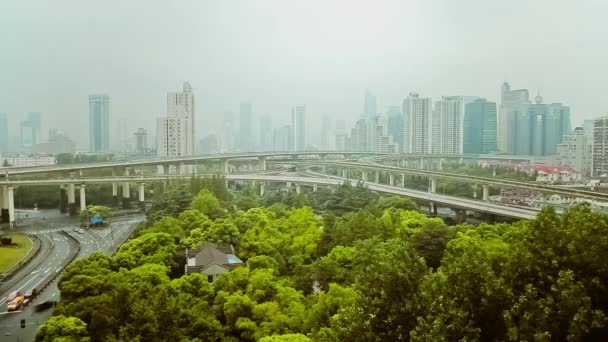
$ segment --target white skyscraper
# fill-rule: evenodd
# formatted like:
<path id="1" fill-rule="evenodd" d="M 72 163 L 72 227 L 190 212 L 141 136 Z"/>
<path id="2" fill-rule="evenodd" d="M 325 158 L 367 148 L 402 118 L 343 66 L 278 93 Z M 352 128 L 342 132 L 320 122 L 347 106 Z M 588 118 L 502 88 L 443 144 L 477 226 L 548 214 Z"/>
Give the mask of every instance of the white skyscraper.
<path id="1" fill-rule="evenodd" d="M 195 139 L 194 134 L 195 115 L 194 96 L 192 92 L 192 88 L 188 82 L 184 82 L 182 92 L 171 92 L 167 94 L 167 117 L 159 118 L 157 122 L 157 154 L 164 157 L 171 156 L 187 156 L 195 154 L 194 143 Z"/>
<path id="2" fill-rule="evenodd" d="M 429 130 L 430 122 L 431 102 L 431 98 L 420 98 L 417 93 L 412 92 L 403 102 L 402 111 L 403 121 L 402 119 L 403 131 L 402 144 L 404 153 L 408 153 L 425 154 L 430 152 L 430 134 Z"/>
<path id="3" fill-rule="evenodd" d="M 581 127 L 576 127 L 572 133 L 572 134 L 563 136 L 563 142 L 557 145 L 557 161 L 560 166 L 565 166 L 574 168 L 578 172 L 586 176 L 589 176 L 591 172 L 591 164 L 592 146 L 588 140 L 585 130 Z"/>
<path id="4" fill-rule="evenodd" d="M 444 96 L 441 100 L 436 102 L 431 123 L 432 127 L 431 150 L 433 154 L 458 155 L 463 154 L 463 130 L 464 108 L 463 98 L 458 96 Z"/>

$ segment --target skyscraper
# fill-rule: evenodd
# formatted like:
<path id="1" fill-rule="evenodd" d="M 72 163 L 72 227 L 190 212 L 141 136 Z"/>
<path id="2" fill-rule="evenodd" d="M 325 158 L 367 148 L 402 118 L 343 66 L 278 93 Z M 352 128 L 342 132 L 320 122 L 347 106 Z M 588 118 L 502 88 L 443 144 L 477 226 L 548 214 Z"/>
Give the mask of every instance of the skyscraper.
<path id="1" fill-rule="evenodd" d="M 402 143 L 404 153 L 425 154 L 430 152 L 429 142 L 430 138 L 429 129 L 430 124 L 431 98 L 420 98 L 418 93 L 411 92 L 408 97 L 404 99 L 402 109 L 403 132 Z"/>
<path id="2" fill-rule="evenodd" d="M 259 130 L 260 128 L 259 145 L 259 149 L 262 151 L 271 151 L 273 148 L 273 140 L 272 121 L 270 117 L 266 116 L 260 119 Z"/>
<path id="3" fill-rule="evenodd" d="M 0 152 L 7 152 L 9 147 L 9 141 L 8 136 L 9 132 L 8 127 L 8 121 L 6 113 L 0 113 Z"/>
<path id="4" fill-rule="evenodd" d="M 475 154 L 483 154 L 496 152 L 497 147 L 496 128 L 497 107 L 495 102 L 491 102 L 484 99 L 478 99 L 465 105 L 465 113 L 463 125 L 463 151 L 466 155 L 468 153 Z"/>
<path id="5" fill-rule="evenodd" d="M 365 151 L 381 153 L 394 153 L 398 152 L 399 148 L 398 144 L 394 141 L 392 136 L 388 134 L 386 123 L 381 117 L 377 116 L 371 119 L 361 119 L 357 121 L 355 127 L 352 131 L 350 142 L 351 143 L 350 150 L 355 151 Z"/>
<path id="6" fill-rule="evenodd" d="M 186 156 L 195 154 L 195 147 L 194 149 L 195 141 L 195 103 L 193 91 L 189 82 L 184 82 L 182 92 L 169 92 L 167 95 L 167 117 L 182 117 L 186 119 L 188 127 L 184 130 L 186 133 L 186 145 L 181 153 Z"/>
<path id="7" fill-rule="evenodd" d="M 288 125 L 283 126 L 274 130 L 273 139 L 274 151 L 292 151 L 293 149 L 292 144 L 291 146 L 293 140 L 291 136 L 292 132 L 292 128 Z"/>
<path id="8" fill-rule="evenodd" d="M 509 83 L 504 82 L 501 88 L 501 102 L 497 120 L 497 138 L 498 150 L 505 153 L 516 154 L 516 150 L 519 143 L 517 140 L 518 130 L 518 125 L 525 125 L 528 121 L 527 109 L 530 102 L 528 89 L 511 90 Z"/>
<path id="9" fill-rule="evenodd" d="M 594 137 L 592 151 L 592 176 L 599 176 L 608 173 L 608 115 L 594 120 Z"/>
<path id="10" fill-rule="evenodd" d="M 335 142 L 333 139 L 334 134 L 332 132 L 331 116 L 325 115 L 322 122 L 321 137 L 321 150 L 331 150 L 335 148 Z"/>
<path id="11" fill-rule="evenodd" d="M 33 146 L 42 142 L 41 131 L 41 113 L 37 112 L 29 112 L 27 116 L 27 121 L 31 122 L 32 132 L 32 140 Z"/>
<path id="12" fill-rule="evenodd" d="M 34 128 L 32 122 L 28 120 L 20 122 L 20 129 L 21 145 L 22 151 L 27 152 L 31 152 L 35 144 L 34 139 L 35 139 L 34 134 Z"/>
<path id="13" fill-rule="evenodd" d="M 403 126 L 401 108 L 398 106 L 392 106 L 387 109 L 386 115 L 387 117 L 387 126 L 388 134 L 392 137 L 394 142 L 398 143 L 401 145 L 403 141 Z M 402 150 L 403 146 L 400 146 L 400 150 Z"/>
<path id="14" fill-rule="evenodd" d="M 293 140 L 292 147 L 294 151 L 303 151 L 305 148 L 305 118 L 306 106 L 305 105 L 301 106 L 296 106 L 292 108 L 292 123 L 291 127 L 293 132 L 291 136 Z"/>
<path id="15" fill-rule="evenodd" d="M 242 152 L 253 151 L 253 139 L 252 120 L 253 113 L 252 104 L 249 102 L 240 102 L 239 125 L 239 133 L 238 137 L 239 143 L 239 150 Z"/>
<path id="16" fill-rule="evenodd" d="M 433 154 L 458 155 L 462 154 L 463 150 L 463 130 L 464 106 L 462 97 L 456 96 L 443 96 L 441 100 L 436 102 L 431 123 L 432 128 L 431 143 L 431 150 Z"/>
<path id="17" fill-rule="evenodd" d="M 109 148 L 109 96 L 105 94 L 89 95 L 89 127 L 90 149 L 91 152 L 107 152 Z"/>
<path id="18" fill-rule="evenodd" d="M 365 94 L 364 105 L 363 118 L 373 118 L 377 116 L 378 114 L 377 105 L 377 101 L 375 96 L 371 94 L 370 90 L 366 90 Z"/>

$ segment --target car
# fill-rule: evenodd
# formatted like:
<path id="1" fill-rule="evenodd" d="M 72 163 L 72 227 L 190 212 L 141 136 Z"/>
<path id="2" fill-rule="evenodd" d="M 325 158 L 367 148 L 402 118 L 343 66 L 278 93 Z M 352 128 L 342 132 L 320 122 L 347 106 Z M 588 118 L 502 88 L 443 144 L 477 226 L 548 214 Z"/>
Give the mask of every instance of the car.
<path id="1" fill-rule="evenodd" d="M 38 304 L 33 308 L 37 311 L 43 311 L 48 309 L 52 307 L 52 306 L 56 306 L 56 301 L 50 300 L 48 300 L 46 301 Z"/>
<path id="2" fill-rule="evenodd" d="M 20 291 L 15 291 L 11 293 L 7 296 L 7 299 L 6 297 L 7 302 L 11 302 L 12 301 L 18 296 L 21 294 Z"/>
<path id="3" fill-rule="evenodd" d="M 85 232 L 84 229 L 81 228 L 77 230 L 77 233 L 82 234 Z"/>

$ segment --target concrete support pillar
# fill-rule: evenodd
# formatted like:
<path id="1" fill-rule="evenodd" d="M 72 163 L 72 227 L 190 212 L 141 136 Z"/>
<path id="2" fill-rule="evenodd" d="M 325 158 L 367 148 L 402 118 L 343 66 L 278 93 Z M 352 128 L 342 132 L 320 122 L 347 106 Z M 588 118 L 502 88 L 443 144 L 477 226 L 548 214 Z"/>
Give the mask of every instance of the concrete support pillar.
<path id="1" fill-rule="evenodd" d="M 68 185 L 68 204 L 70 205 L 75 203 L 75 185 L 72 183 Z"/>
<path id="2" fill-rule="evenodd" d="M 344 178 L 348 178 L 348 169 L 343 169 L 342 172 L 342 177 Z"/>
<path id="3" fill-rule="evenodd" d="M 223 170 L 224 174 L 228 174 L 230 173 L 230 169 L 229 160 L 227 159 L 226 158 L 223 162 Z"/>
<path id="4" fill-rule="evenodd" d="M 380 183 L 379 178 L 380 178 L 379 175 L 379 171 L 376 171 L 375 174 L 375 183 Z"/>
<path id="5" fill-rule="evenodd" d="M 143 203 L 145 200 L 145 183 L 139 183 L 138 198 L 140 203 Z"/>
<path id="6" fill-rule="evenodd" d="M 85 184 L 81 184 L 80 187 L 80 210 L 82 211 L 86 210 L 86 186 Z"/>
<path id="7" fill-rule="evenodd" d="M 487 185 L 482 185 L 482 197 L 483 201 L 488 201 L 489 199 L 489 186 Z"/>
<path id="8" fill-rule="evenodd" d="M 437 216 L 438 208 L 437 204 L 433 202 L 430 202 L 429 205 L 429 215 L 435 217 Z"/>
<path id="9" fill-rule="evenodd" d="M 394 175 L 390 173 L 389 174 L 389 185 L 393 186 L 394 184 Z"/>
<path id="10" fill-rule="evenodd" d="M 114 205 L 116 205 L 118 202 L 118 184 L 116 183 L 112 183 L 112 193 Z"/>
<path id="11" fill-rule="evenodd" d="M 301 193 L 301 186 L 300 184 L 296 184 L 296 193 L 299 194 Z"/>
<path id="12" fill-rule="evenodd" d="M 0 199 L 1 203 L 0 208 L 1 211 L 0 216 L 0 223 L 5 223 L 9 222 L 8 195 L 8 190 L 6 185 L 0 187 Z"/>
<path id="13" fill-rule="evenodd" d="M 14 228 L 15 226 L 15 217 L 14 196 L 14 189 L 12 186 L 8 186 L 7 189 L 7 195 L 8 208 L 9 224 L 10 228 Z"/>
<path id="14" fill-rule="evenodd" d="M 169 164 L 165 164 L 164 166 L 163 164 L 163 169 L 164 175 L 166 175 L 170 174 L 170 166 Z"/>
<path id="15" fill-rule="evenodd" d="M 430 187 L 429 192 L 434 193 L 436 193 L 436 180 L 434 178 L 430 178 Z"/>
<path id="16" fill-rule="evenodd" d="M 419 169 L 424 169 L 424 158 L 421 157 L 419 163 Z"/>
<path id="17" fill-rule="evenodd" d="M 326 165 L 322 165 L 322 173 L 327 174 L 327 169 Z"/>
<path id="18" fill-rule="evenodd" d="M 439 161 L 439 171 L 443 171 L 443 163 L 444 159 L 442 158 L 440 158 Z"/>
<path id="19" fill-rule="evenodd" d="M 366 181 L 368 180 L 367 175 L 367 171 L 363 170 L 362 172 L 361 170 L 361 177 L 362 181 Z"/>
<path id="20" fill-rule="evenodd" d="M 401 178 L 399 179 L 401 179 L 400 186 L 404 188 L 405 186 L 405 176 L 406 178 L 405 174 L 401 174 Z"/>
<path id="21" fill-rule="evenodd" d="M 259 157 L 258 160 L 258 171 L 266 171 L 266 157 Z"/>
<path id="22" fill-rule="evenodd" d="M 266 183 L 262 182 L 260 184 L 260 197 L 263 197 L 265 192 L 265 184 Z"/>
<path id="23" fill-rule="evenodd" d="M 318 185 L 317 184 L 313 184 L 313 192 L 317 192 L 318 188 Z"/>

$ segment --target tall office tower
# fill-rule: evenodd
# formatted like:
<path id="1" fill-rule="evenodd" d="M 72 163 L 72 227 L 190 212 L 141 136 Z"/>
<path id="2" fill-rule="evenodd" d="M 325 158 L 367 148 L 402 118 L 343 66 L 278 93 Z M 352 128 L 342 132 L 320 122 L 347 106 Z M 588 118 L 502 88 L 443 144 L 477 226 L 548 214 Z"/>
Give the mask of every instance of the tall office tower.
<path id="1" fill-rule="evenodd" d="M 463 135 L 464 105 L 463 98 L 459 96 L 443 96 L 441 100 L 436 102 L 432 117 L 432 121 L 431 150 L 433 154 L 456 155 L 460 155 L 463 151 Z"/>
<path id="2" fill-rule="evenodd" d="M 466 154 L 484 154 L 496 152 L 497 148 L 497 140 L 496 133 L 497 107 L 495 102 L 491 102 L 484 99 L 478 99 L 465 105 L 465 113 L 463 125 L 463 152 Z"/>
<path id="3" fill-rule="evenodd" d="M 565 166 L 574 168 L 578 172 L 586 176 L 590 176 L 591 164 L 591 146 L 588 141 L 586 131 L 581 127 L 577 127 L 571 134 L 563 136 L 562 143 L 557 145 L 557 161 L 560 166 Z"/>
<path id="4" fill-rule="evenodd" d="M 195 154 L 195 101 L 193 91 L 189 82 L 184 82 L 182 92 L 169 92 L 167 95 L 167 116 L 170 117 L 185 118 L 187 122 L 187 128 L 184 130 L 185 134 L 186 144 L 181 152 L 185 156 L 191 155 Z"/>
<path id="5" fill-rule="evenodd" d="M 188 141 L 189 127 L 189 120 L 185 117 L 163 117 L 157 119 L 157 154 L 162 157 L 181 156 L 187 155 L 189 140 Z"/>
<path id="6" fill-rule="evenodd" d="M 357 121 L 355 127 L 352 131 L 350 142 L 352 151 L 359 151 L 383 153 L 395 153 L 399 151 L 399 147 L 397 143 L 393 141 L 393 137 L 389 135 L 385 122 L 379 117 L 377 116 L 372 119 L 361 119 Z"/>
<path id="7" fill-rule="evenodd" d="M 37 112 L 29 112 L 27 116 L 27 121 L 31 122 L 32 130 L 32 140 L 33 146 L 42 142 L 41 129 L 41 113 Z"/>
<path id="8" fill-rule="evenodd" d="M 148 148 L 147 143 L 148 135 L 147 130 L 146 130 L 142 128 L 138 128 L 138 130 L 133 134 L 134 136 L 134 147 L 135 153 L 139 154 L 143 154 L 147 153 Z"/>
<path id="9" fill-rule="evenodd" d="M 284 127 L 278 128 L 274 130 L 273 139 L 274 151 L 292 151 L 293 149 L 292 144 L 291 146 L 293 140 L 291 134 L 292 136 L 292 129 L 289 125 L 285 125 Z"/>
<path id="10" fill-rule="evenodd" d="M 252 119 L 253 113 L 252 104 L 249 102 L 240 102 L 239 125 L 239 132 L 238 136 L 239 144 L 239 150 L 242 152 L 249 151 L 253 151 L 253 131 L 252 127 L 253 117 Z"/>
<path id="11" fill-rule="evenodd" d="M 9 132 L 8 127 L 8 123 L 7 114 L 5 113 L 0 113 L 0 152 L 7 152 L 9 148 L 9 141 L 8 136 Z"/>
<path id="12" fill-rule="evenodd" d="M 302 151 L 306 148 L 305 143 L 305 118 L 306 106 L 304 105 L 302 106 L 297 106 L 292 108 L 292 113 L 291 122 L 292 132 L 291 136 L 293 140 L 292 145 L 293 151 Z"/>
<path id="13" fill-rule="evenodd" d="M 262 151 L 271 151 L 273 148 L 273 140 L 272 121 L 270 117 L 266 116 L 260 119 L 259 128 L 260 135 L 259 136 L 259 149 Z"/>
<path id="14" fill-rule="evenodd" d="M 594 135 L 592 151 L 592 176 L 600 176 L 608 173 L 608 114 L 607 116 L 601 117 L 594 120 Z"/>
<path id="15" fill-rule="evenodd" d="M 524 121 L 528 120 L 527 109 L 530 104 L 529 93 L 527 89 L 511 90 L 509 83 L 504 82 L 501 88 L 501 102 L 497 119 L 497 142 L 499 151 L 511 154 L 516 154 L 515 151 L 521 143 L 516 139 L 518 138 L 517 123 L 523 124 Z"/>
<path id="16" fill-rule="evenodd" d="M 377 100 L 375 96 L 371 94 L 370 90 L 366 90 L 365 95 L 364 105 L 364 109 L 362 117 L 365 118 L 373 118 L 377 116 L 378 115 L 377 104 Z"/>
<path id="17" fill-rule="evenodd" d="M 402 135 L 403 137 L 403 126 L 401 108 L 398 106 L 392 106 L 387 109 L 386 115 L 387 117 L 387 124 L 388 134 L 392 137 L 394 142 L 401 144 L 403 140 Z M 403 146 L 400 146 L 401 150 Z"/>
<path id="18" fill-rule="evenodd" d="M 594 129 L 594 120 L 592 119 L 587 119 L 583 121 L 583 125 L 582 127 L 584 130 L 586 137 L 587 135 L 587 140 L 590 145 L 593 143 Z"/>
<path id="19" fill-rule="evenodd" d="M 235 151 L 236 147 L 236 137 L 235 132 L 236 126 L 233 112 L 227 111 L 223 113 L 222 134 L 220 145 L 220 151 L 224 153 L 227 152 L 231 152 Z"/>
<path id="20" fill-rule="evenodd" d="M 92 152 L 107 152 L 109 148 L 109 96 L 105 94 L 89 95 L 89 128 L 90 150 Z"/>
<path id="21" fill-rule="evenodd" d="M 20 146 L 23 152 L 31 152 L 35 144 L 34 139 L 34 128 L 31 121 L 27 120 L 20 123 L 20 134 L 21 142 Z"/>
<path id="22" fill-rule="evenodd" d="M 425 154 L 430 153 L 430 144 L 429 146 L 430 135 L 429 128 L 430 124 L 431 98 L 420 98 L 418 93 L 411 92 L 408 97 L 404 99 L 402 109 L 403 133 L 401 146 L 404 153 Z"/>

